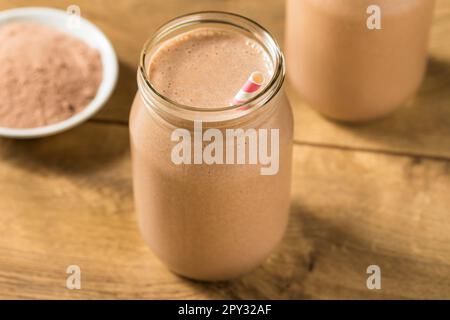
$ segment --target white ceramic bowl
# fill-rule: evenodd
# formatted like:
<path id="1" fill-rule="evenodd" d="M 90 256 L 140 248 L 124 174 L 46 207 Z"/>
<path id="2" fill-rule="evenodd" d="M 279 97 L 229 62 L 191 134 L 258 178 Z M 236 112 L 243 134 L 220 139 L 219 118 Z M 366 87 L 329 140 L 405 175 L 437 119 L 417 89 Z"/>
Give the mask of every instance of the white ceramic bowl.
<path id="1" fill-rule="evenodd" d="M 81 17 L 76 28 L 71 27 L 68 21 L 70 15 L 65 11 L 49 8 L 31 7 L 8 10 L 0 12 L 0 29 L 3 24 L 15 21 L 27 21 L 41 23 L 52 27 L 60 31 L 68 33 L 81 39 L 91 47 L 95 48 L 100 52 L 103 68 L 102 81 L 95 97 L 81 112 L 61 122 L 43 127 L 24 129 L 20 129 L 0 127 L 0 136 L 15 138 L 34 138 L 52 135 L 69 129 L 85 121 L 98 112 L 108 99 L 113 91 L 117 81 L 118 75 L 118 64 L 115 52 L 108 38 L 92 23 Z"/>

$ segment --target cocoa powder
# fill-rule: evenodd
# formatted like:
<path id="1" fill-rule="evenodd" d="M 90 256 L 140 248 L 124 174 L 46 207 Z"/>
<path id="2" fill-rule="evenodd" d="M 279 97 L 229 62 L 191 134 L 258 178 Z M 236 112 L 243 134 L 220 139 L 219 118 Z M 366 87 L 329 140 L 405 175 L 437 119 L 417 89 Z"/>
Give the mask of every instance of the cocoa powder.
<path id="1" fill-rule="evenodd" d="M 95 96 L 102 78 L 102 66 L 99 52 L 75 37 L 41 24 L 25 22 L 12 22 L 0 27 L 0 126 L 12 128 L 30 128 L 44 126 L 62 121 L 83 110 Z"/>

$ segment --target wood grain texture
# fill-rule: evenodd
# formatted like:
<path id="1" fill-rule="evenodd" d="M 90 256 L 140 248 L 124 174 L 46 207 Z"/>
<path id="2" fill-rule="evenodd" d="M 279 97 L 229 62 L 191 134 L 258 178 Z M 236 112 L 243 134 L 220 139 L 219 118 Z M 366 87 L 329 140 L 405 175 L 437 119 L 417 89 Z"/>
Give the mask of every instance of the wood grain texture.
<path id="1" fill-rule="evenodd" d="M 314 298 L 369 298 L 450 298 L 450 122 L 450 39 L 450 1 L 439 0 L 434 24 L 431 49 L 432 59 L 426 80 L 416 99 L 386 119 L 362 126 L 346 126 L 326 120 L 313 111 L 288 87 L 296 121 L 291 216 L 289 227 L 283 242 L 267 262 L 253 272 L 235 281 L 209 284 L 190 281 L 170 273 L 149 250 L 138 233 L 132 198 L 127 120 L 129 108 L 136 89 L 135 72 L 141 46 L 159 25 L 171 17 L 191 11 L 210 9 L 232 11 L 245 14 L 268 26 L 281 41 L 283 33 L 284 3 L 280 0 L 183 1 L 179 0 L 132 1 L 78 1 L 83 15 L 95 22 L 111 38 L 120 58 L 120 77 L 117 89 L 105 108 L 94 119 L 68 132 L 53 137 L 30 141 L 0 140 L 0 298 L 85 298 L 90 299 L 137 298 L 141 299 L 188 298 L 284 298 L 291 299 Z M 382 269 L 382 290 L 372 291 L 366 288 L 366 267 L 377 263 Z M 78 264 L 82 271 L 82 290 L 65 289 L 66 266 Z M 0 9 L 26 5 L 44 5 L 66 8 L 72 1 L 21 1 L 3 0 Z"/>
<path id="2" fill-rule="evenodd" d="M 88 123 L 65 134 L 36 141 L 1 141 L 0 190 L 1 197 L 0 206 L 0 297 L 9 298 L 298 298 L 450 298 L 450 222 L 448 218 L 448 195 L 450 183 L 450 164 L 444 161 L 426 160 L 362 152 L 300 146 L 295 147 L 292 212 L 287 234 L 279 248 L 263 266 L 239 280 L 215 284 L 203 284 L 186 280 L 173 275 L 154 257 L 139 235 L 133 210 L 127 127 L 122 125 Z M 379 292 L 367 291 L 365 268 L 371 264 L 379 264 L 383 271 L 383 289 Z M 65 267 L 75 263 L 82 268 L 82 290 L 65 290 Z"/>

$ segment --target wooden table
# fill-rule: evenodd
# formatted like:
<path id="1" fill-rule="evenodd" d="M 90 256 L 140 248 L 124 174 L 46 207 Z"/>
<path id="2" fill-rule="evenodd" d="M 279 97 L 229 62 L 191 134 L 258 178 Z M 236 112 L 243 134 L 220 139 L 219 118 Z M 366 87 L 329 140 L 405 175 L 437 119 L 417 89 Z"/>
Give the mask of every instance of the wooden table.
<path id="1" fill-rule="evenodd" d="M 116 91 L 104 109 L 93 119 L 69 132 L 52 137 L 30 141 L 0 140 L 0 298 L 145 298 L 275 298 L 297 299 L 308 298 L 450 298 L 450 0 L 438 0 L 432 35 L 430 64 L 426 79 L 417 97 L 389 117 L 366 125 L 348 126 L 328 121 L 313 111 L 287 87 L 295 114 L 295 140 L 291 220 L 285 238 L 278 249 L 264 265 L 246 276 L 231 282 L 204 284 L 179 278 L 167 270 L 144 244 L 137 230 L 132 195 L 127 121 L 131 102 L 136 90 L 135 74 L 141 46 L 160 24 L 172 17 L 192 11 L 209 9 L 233 11 L 247 15 L 268 27 L 279 40 L 283 43 L 284 1 L 239 0 L 90 1 L 78 0 L 82 15 L 94 22 L 110 37 L 120 59 L 120 77 Z M 35 5 L 65 8 L 74 1 L 24 1 L 2 0 L 0 9 Z M 82 272 L 82 290 L 66 290 L 66 267 L 73 264 L 80 265 Z M 368 290 L 366 268 L 372 264 L 380 265 L 382 272 L 382 290 Z"/>

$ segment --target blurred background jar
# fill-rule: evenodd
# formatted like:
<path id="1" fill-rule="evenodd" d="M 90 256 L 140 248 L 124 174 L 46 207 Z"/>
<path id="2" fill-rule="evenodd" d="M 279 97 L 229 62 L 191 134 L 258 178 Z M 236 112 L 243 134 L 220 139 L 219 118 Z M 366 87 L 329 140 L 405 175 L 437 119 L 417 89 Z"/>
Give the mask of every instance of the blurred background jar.
<path id="1" fill-rule="evenodd" d="M 426 66 L 428 41 L 435 1 L 430 0 L 287 0 L 286 51 L 289 81 L 308 103 L 325 116 L 344 121 L 365 121 L 381 117 L 391 112 L 412 97 L 422 82 Z M 379 7 L 380 29 L 371 29 L 368 25 L 378 18 L 373 10 L 374 5 Z"/>

